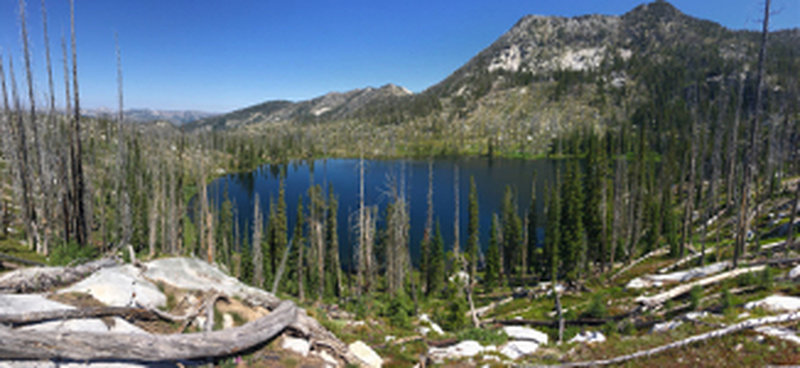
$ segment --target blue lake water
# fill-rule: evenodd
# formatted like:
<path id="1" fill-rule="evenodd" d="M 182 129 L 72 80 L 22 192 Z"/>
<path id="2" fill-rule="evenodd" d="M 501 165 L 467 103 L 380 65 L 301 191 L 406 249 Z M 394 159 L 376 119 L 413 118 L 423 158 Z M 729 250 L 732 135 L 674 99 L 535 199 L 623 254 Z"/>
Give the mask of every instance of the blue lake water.
<path id="1" fill-rule="evenodd" d="M 339 202 L 338 229 L 342 265 L 347 269 L 353 261 L 352 250 L 356 241 L 353 218 L 358 209 L 359 181 L 359 159 L 327 159 L 310 161 L 295 161 L 285 165 L 265 165 L 252 172 L 232 174 L 219 178 L 209 185 L 209 197 L 217 206 L 224 201 L 225 192 L 234 205 L 235 217 L 240 229 L 251 228 L 255 193 L 259 195 L 261 208 L 265 219 L 269 211 L 270 198 L 277 200 L 281 170 L 286 172 L 286 197 L 289 237 L 294 227 L 298 197 L 302 197 L 306 212 L 308 203 L 307 191 L 312 182 L 322 186 L 327 199 L 328 186 L 332 186 Z M 468 216 L 467 212 L 470 177 L 474 177 L 479 195 L 481 249 L 486 250 L 492 213 L 499 213 L 506 185 L 510 185 L 518 194 L 517 199 L 520 216 L 526 214 L 530 203 L 533 176 L 536 175 L 537 208 L 539 224 L 543 224 L 543 194 L 546 187 L 552 185 L 556 166 L 564 162 L 544 159 L 534 160 L 471 158 L 433 159 L 434 221 L 439 221 L 447 250 L 452 248 L 454 236 L 455 201 L 454 168 L 458 166 L 460 208 L 459 221 L 461 248 L 465 247 Z M 409 202 L 411 233 L 410 247 L 412 258 L 416 264 L 426 221 L 429 164 L 427 160 L 365 160 L 365 196 L 367 205 L 377 205 L 379 209 L 378 229 L 382 227 L 384 208 L 392 200 L 387 194 L 392 178 L 404 179 L 402 187 Z M 543 238 L 543 230 L 539 228 L 539 237 Z"/>

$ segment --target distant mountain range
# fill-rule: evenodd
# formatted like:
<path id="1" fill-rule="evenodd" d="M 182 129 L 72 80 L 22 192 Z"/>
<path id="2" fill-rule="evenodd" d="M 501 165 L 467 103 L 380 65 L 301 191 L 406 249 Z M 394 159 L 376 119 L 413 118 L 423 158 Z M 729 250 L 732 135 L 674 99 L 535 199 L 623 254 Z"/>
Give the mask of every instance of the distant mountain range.
<path id="1" fill-rule="evenodd" d="M 521 18 L 511 29 L 449 76 L 421 93 L 413 94 L 401 87 L 390 84 L 379 88 L 367 88 L 340 93 L 336 92 L 302 102 L 269 101 L 228 113 L 198 120 L 184 126 L 187 131 L 229 129 L 283 122 L 291 123 L 328 122 L 358 119 L 373 122 L 377 125 L 405 123 L 421 119 L 446 120 L 466 131 L 475 131 L 489 120 L 515 121 L 518 126 L 544 126 L 552 121 L 571 123 L 578 116 L 595 116 L 593 121 L 601 121 L 597 114 L 623 114 L 619 103 L 597 97 L 598 93 L 626 89 L 635 93 L 618 93 L 629 99 L 644 98 L 656 85 L 668 84 L 674 79 L 661 70 L 685 68 L 686 72 L 711 78 L 732 78 L 743 70 L 753 70 L 759 39 L 759 32 L 730 30 L 714 22 L 694 18 L 683 13 L 665 1 L 659 0 L 641 5 L 623 15 L 589 15 L 570 18 L 531 15 Z M 770 36 L 771 55 L 767 69 L 772 74 L 784 73 L 787 65 L 797 65 L 800 57 L 800 29 L 772 32 Z M 569 98 L 567 106 L 560 103 L 565 94 Z M 780 81 L 780 77 L 768 80 Z"/>
<path id="2" fill-rule="evenodd" d="M 216 113 L 190 110 L 164 110 L 142 109 L 129 109 L 124 112 L 126 122 L 145 123 L 145 122 L 164 121 L 169 122 L 177 126 L 180 126 L 193 121 L 211 117 L 219 114 Z M 96 109 L 91 109 L 83 110 L 84 115 L 95 117 L 99 117 L 116 118 L 117 114 L 116 110 L 105 108 L 100 108 Z"/>

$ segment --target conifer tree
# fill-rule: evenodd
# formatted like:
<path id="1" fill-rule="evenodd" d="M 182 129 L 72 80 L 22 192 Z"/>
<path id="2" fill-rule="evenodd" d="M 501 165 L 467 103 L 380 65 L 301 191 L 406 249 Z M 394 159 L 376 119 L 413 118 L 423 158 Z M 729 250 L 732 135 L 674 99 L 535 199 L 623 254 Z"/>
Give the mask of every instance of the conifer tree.
<path id="1" fill-rule="evenodd" d="M 545 262 L 545 275 L 554 281 L 557 276 L 559 265 L 559 249 L 561 242 L 561 208 L 559 191 L 556 184 L 550 191 L 550 195 L 546 203 L 546 219 L 545 238 L 544 253 L 543 257 Z M 558 183 L 558 173 L 556 173 L 556 183 Z"/>
<path id="2" fill-rule="evenodd" d="M 531 187 L 531 197 L 530 204 L 527 215 L 527 253 L 527 270 L 535 275 L 540 271 L 541 265 L 541 256 L 538 250 L 538 239 L 537 228 L 538 220 L 536 212 L 536 174 L 534 172 Z"/>
<path id="3" fill-rule="evenodd" d="M 438 221 L 437 220 L 435 234 L 430 245 L 429 268 L 427 276 L 428 282 L 428 287 L 427 294 L 430 296 L 438 296 L 444 287 L 445 281 L 445 264 L 444 243 Z"/>
<path id="4" fill-rule="evenodd" d="M 599 137 L 591 136 L 589 139 L 589 151 L 587 155 L 587 176 L 585 181 L 586 205 L 583 221 L 584 221 L 588 243 L 591 245 L 588 249 L 588 259 L 593 262 L 604 263 L 605 251 L 606 246 L 603 228 L 605 214 L 602 210 L 604 202 L 605 180 L 607 173 L 607 167 L 605 153 L 601 146 L 601 141 Z"/>
<path id="5" fill-rule="evenodd" d="M 305 299 L 304 280 L 305 276 L 304 267 L 304 250 L 305 246 L 304 231 L 305 222 L 303 212 L 303 207 L 302 196 L 299 196 L 298 200 L 296 216 L 292 238 L 293 245 L 288 265 L 288 273 L 287 281 L 290 291 L 296 294 L 301 301 Z"/>
<path id="6" fill-rule="evenodd" d="M 276 209 L 274 215 L 270 213 L 271 233 L 271 239 L 269 253 L 270 271 L 272 276 L 277 271 L 280 260 L 285 251 L 287 244 L 287 234 L 288 230 L 286 205 L 285 196 L 285 178 L 283 173 L 281 173 Z M 271 213 L 273 206 L 270 206 Z"/>
<path id="7" fill-rule="evenodd" d="M 582 266 L 581 262 L 582 258 L 585 253 L 585 244 L 583 222 L 583 195 L 581 184 L 581 176 L 577 161 L 572 161 L 567 166 L 567 174 L 565 179 L 563 196 L 564 202 L 561 224 L 561 242 L 559 254 L 562 264 L 564 274 L 568 280 L 572 281 L 577 280 Z"/>
<path id="8" fill-rule="evenodd" d="M 468 235 L 467 242 L 467 253 L 469 264 L 469 271 L 470 280 L 474 279 L 476 273 L 479 254 L 479 230 L 479 210 L 478 195 L 474 177 L 470 176 L 470 187 L 468 205 L 468 227 L 467 231 Z"/>
<path id="9" fill-rule="evenodd" d="M 521 253 L 521 245 L 522 241 L 521 236 L 521 221 L 517 213 L 517 209 L 514 192 L 510 186 L 506 186 L 502 207 L 503 216 L 502 220 L 503 224 L 502 232 L 503 236 L 503 269 L 510 275 L 521 271 L 520 264 L 522 260 Z"/>
<path id="10" fill-rule="evenodd" d="M 342 295 L 341 267 L 339 257 L 339 244 L 337 224 L 338 206 L 338 201 L 334 194 L 333 187 L 329 185 L 329 194 L 326 224 L 326 263 L 325 267 L 327 274 L 325 278 L 326 284 L 326 296 L 340 298 Z"/>
<path id="11" fill-rule="evenodd" d="M 500 256 L 500 251 L 497 236 L 499 219 L 495 213 L 492 218 L 490 229 L 490 236 L 487 253 L 486 261 L 485 284 L 487 291 L 491 291 L 498 286 L 501 277 L 500 272 L 501 263 Z"/>

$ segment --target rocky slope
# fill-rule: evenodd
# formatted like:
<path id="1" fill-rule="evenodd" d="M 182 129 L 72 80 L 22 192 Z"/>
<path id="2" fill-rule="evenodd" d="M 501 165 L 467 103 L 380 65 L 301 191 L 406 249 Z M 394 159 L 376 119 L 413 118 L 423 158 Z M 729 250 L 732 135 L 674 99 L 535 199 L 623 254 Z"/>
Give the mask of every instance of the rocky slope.
<path id="1" fill-rule="evenodd" d="M 571 18 L 531 15 L 523 17 L 506 33 L 441 82 L 414 96 L 398 86 L 388 85 L 378 89 L 369 88 L 342 93 L 332 93 L 304 102 L 272 101 L 190 124 L 186 128 L 190 130 L 226 129 L 251 125 L 280 122 L 328 122 L 346 119 L 366 119 L 379 125 L 383 123 L 403 123 L 422 118 L 443 118 L 450 121 L 463 120 L 459 125 L 470 125 L 478 116 L 494 116 L 519 108 L 519 104 L 543 102 L 545 110 L 552 105 L 551 84 L 578 82 L 608 89 L 658 82 L 642 71 L 642 65 L 665 65 L 676 63 L 686 66 L 688 71 L 711 77 L 724 70 L 742 70 L 754 62 L 758 36 L 757 32 L 729 30 L 716 23 L 687 16 L 664 0 L 638 6 L 624 15 L 589 15 Z M 768 70 L 776 74 L 787 73 L 787 65 L 797 67 L 797 52 L 800 48 L 800 29 L 773 32 L 770 38 L 772 58 Z M 543 119 L 521 110 L 518 116 L 511 118 L 522 123 Z M 569 96 L 579 105 L 587 104 L 580 95 L 574 93 Z M 596 110 L 611 110 L 613 106 L 599 105 Z M 524 99 L 520 94 L 537 95 Z"/>

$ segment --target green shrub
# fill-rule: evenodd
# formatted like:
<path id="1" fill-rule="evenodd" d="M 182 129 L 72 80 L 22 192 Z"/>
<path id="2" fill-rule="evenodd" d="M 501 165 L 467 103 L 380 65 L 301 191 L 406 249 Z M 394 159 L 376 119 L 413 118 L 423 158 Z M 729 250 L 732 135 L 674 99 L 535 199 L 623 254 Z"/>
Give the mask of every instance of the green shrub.
<path id="1" fill-rule="evenodd" d="M 729 292 L 728 288 L 724 288 L 722 292 L 721 303 L 721 307 L 723 311 L 723 313 L 727 314 L 732 311 L 735 304 L 732 294 Z"/>
<path id="2" fill-rule="evenodd" d="M 97 248 L 90 246 L 82 246 L 75 242 L 70 242 L 68 243 L 62 243 L 52 248 L 49 259 L 50 264 L 57 266 L 63 266 L 75 263 L 85 262 L 95 258 L 99 255 Z"/>
<path id="3" fill-rule="evenodd" d="M 597 294 L 593 295 L 590 303 L 585 313 L 587 317 L 600 319 L 607 317 L 607 310 L 604 298 L 602 292 Z"/>
<path id="4" fill-rule="evenodd" d="M 697 310 L 700 305 L 700 300 L 702 299 L 703 291 L 702 287 L 698 285 L 694 285 L 690 291 L 689 296 L 690 310 Z"/>
<path id="5" fill-rule="evenodd" d="M 772 290 L 774 282 L 773 279 L 773 270 L 769 267 L 765 267 L 763 271 L 760 272 L 758 280 L 758 284 L 761 289 L 766 290 Z"/>
<path id="6" fill-rule="evenodd" d="M 501 330 L 495 330 L 479 328 L 470 328 L 462 331 L 461 333 L 457 334 L 457 338 L 459 341 L 472 340 L 476 341 L 485 346 L 490 345 L 500 346 L 508 340 L 508 336 Z"/>
<path id="7" fill-rule="evenodd" d="M 394 297 L 392 297 L 382 314 L 388 318 L 390 324 L 395 327 L 409 328 L 410 324 L 410 316 L 412 316 L 414 312 L 413 304 L 409 297 L 404 293 L 400 293 Z"/>
<path id="8" fill-rule="evenodd" d="M 468 307 L 466 301 L 463 297 L 459 297 L 456 293 L 450 293 L 450 294 L 443 308 L 437 308 L 433 316 L 437 323 L 441 325 L 445 330 L 453 332 L 461 331 L 469 325 L 469 320 L 467 316 Z"/>

